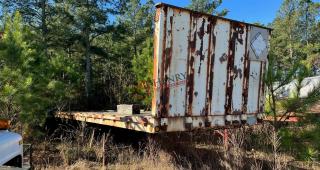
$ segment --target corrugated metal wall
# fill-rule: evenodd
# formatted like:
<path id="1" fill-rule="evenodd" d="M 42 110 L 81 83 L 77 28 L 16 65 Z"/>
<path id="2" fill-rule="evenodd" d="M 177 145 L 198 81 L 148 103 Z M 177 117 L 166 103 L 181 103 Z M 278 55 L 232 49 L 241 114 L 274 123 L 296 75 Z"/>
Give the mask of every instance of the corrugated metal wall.
<path id="1" fill-rule="evenodd" d="M 255 114 L 263 111 L 264 97 L 264 85 L 262 78 L 266 68 L 270 30 L 269 29 L 196 12 L 164 4 L 159 4 L 157 8 L 155 19 L 154 48 L 154 94 L 152 106 L 152 114 L 157 117 L 173 117 L 194 116 Z"/>

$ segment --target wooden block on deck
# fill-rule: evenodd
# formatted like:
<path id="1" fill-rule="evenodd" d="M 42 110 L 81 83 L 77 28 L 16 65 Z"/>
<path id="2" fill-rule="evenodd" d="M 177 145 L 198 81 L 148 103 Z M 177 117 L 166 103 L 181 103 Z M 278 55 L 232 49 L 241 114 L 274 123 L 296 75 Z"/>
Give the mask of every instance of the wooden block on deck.
<path id="1" fill-rule="evenodd" d="M 117 105 L 117 113 L 126 114 L 140 114 L 140 106 L 136 104 L 126 105 L 128 104 L 120 104 L 122 105 Z"/>

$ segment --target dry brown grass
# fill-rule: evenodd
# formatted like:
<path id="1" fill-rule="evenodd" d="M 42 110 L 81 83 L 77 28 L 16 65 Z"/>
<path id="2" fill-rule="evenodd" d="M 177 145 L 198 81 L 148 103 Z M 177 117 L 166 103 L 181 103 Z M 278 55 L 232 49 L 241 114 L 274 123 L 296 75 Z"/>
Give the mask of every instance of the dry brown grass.
<path id="1" fill-rule="evenodd" d="M 52 138 L 41 142 L 36 147 L 34 158 L 34 164 L 36 169 L 70 169 L 74 170 L 97 169 L 114 169 L 118 170 L 127 169 L 139 170 L 148 169 L 163 169 L 167 170 L 176 169 L 265 169 L 288 169 L 289 164 L 294 158 L 279 152 L 279 135 L 268 125 L 261 125 L 263 126 L 253 128 L 245 127 L 238 129 L 232 129 L 228 130 L 229 134 L 228 147 L 224 147 L 220 137 L 211 132 L 188 133 L 172 134 L 165 134 L 151 138 L 137 148 L 131 145 L 115 144 L 111 135 L 105 132 L 105 139 L 102 138 L 103 134 L 98 134 L 83 127 L 77 128 L 66 128 L 65 133 L 57 138 Z"/>
<path id="2" fill-rule="evenodd" d="M 89 131 L 82 127 L 73 129 L 67 128 L 66 132 L 58 138 L 53 138 L 40 142 L 35 147 L 33 157 L 34 161 L 33 164 L 36 169 L 69 169 L 76 170 L 99 169 L 120 169 L 118 170 L 127 169 L 139 170 L 148 169 L 163 169 L 167 170 L 176 169 L 181 169 L 183 168 L 176 165 L 172 156 L 158 147 L 158 145 L 151 140 L 144 145 L 143 147 L 135 148 L 129 145 L 119 145 L 114 144 L 111 136 L 107 134 L 98 136 L 94 138 L 92 134 L 95 132 Z M 106 136 L 103 140 L 102 136 Z"/>

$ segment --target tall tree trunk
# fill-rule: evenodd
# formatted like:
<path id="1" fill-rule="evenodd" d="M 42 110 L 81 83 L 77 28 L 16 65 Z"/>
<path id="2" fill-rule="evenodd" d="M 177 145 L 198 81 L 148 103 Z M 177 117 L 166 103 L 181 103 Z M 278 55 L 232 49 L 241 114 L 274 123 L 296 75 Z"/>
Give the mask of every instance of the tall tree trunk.
<path id="1" fill-rule="evenodd" d="M 309 22 L 308 21 L 309 17 L 308 19 L 309 7 L 309 3 L 311 2 L 307 2 L 306 6 L 307 4 L 305 18 L 306 21 L 305 26 L 306 28 L 305 29 L 306 43 L 308 46 L 309 42 L 309 33 L 308 35 L 309 27 Z"/>
<path id="2" fill-rule="evenodd" d="M 90 50 L 90 23 L 85 23 L 84 33 L 85 43 L 85 54 L 86 64 L 85 81 L 85 90 L 86 100 L 87 108 L 89 108 L 91 103 L 90 101 L 91 97 L 91 90 L 92 78 L 91 73 L 92 67 L 91 63 Z M 88 13 L 90 9 L 89 2 L 88 0 L 86 2 L 86 6 Z"/>
<path id="3" fill-rule="evenodd" d="M 47 19 L 46 16 L 46 2 L 47 4 L 46 0 L 42 0 L 41 3 L 41 24 L 42 36 L 43 46 L 45 47 L 43 47 L 45 51 L 45 56 L 47 57 L 48 54 L 47 39 L 48 30 L 46 20 Z"/>
<path id="4" fill-rule="evenodd" d="M 293 44 L 292 35 L 292 31 L 290 27 L 289 29 L 289 57 L 292 64 L 294 64 L 295 61 L 293 57 Z"/>
<path id="5" fill-rule="evenodd" d="M 91 64 L 90 49 L 90 45 L 89 32 L 89 28 L 86 28 L 85 33 L 85 54 L 86 64 L 85 81 L 85 93 L 88 100 L 88 102 L 91 95 L 91 78 L 92 80 L 91 73 Z"/>

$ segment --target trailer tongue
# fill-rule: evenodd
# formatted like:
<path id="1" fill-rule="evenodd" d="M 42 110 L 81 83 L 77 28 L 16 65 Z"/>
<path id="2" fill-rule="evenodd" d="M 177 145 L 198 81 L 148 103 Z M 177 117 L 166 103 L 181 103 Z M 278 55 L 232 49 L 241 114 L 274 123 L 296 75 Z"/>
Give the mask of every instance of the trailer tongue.
<path id="1" fill-rule="evenodd" d="M 161 3 L 156 5 L 156 9 L 154 33 L 154 67 L 153 72 L 154 76 L 152 112 L 143 112 L 139 114 L 132 114 L 116 112 L 57 112 L 56 117 L 94 123 L 152 133 L 186 131 L 202 128 L 222 128 L 245 125 L 253 125 L 261 121 L 264 108 L 265 90 L 263 80 L 263 76 L 267 69 L 269 40 L 271 30 L 268 28 L 193 11 L 170 5 Z"/>

